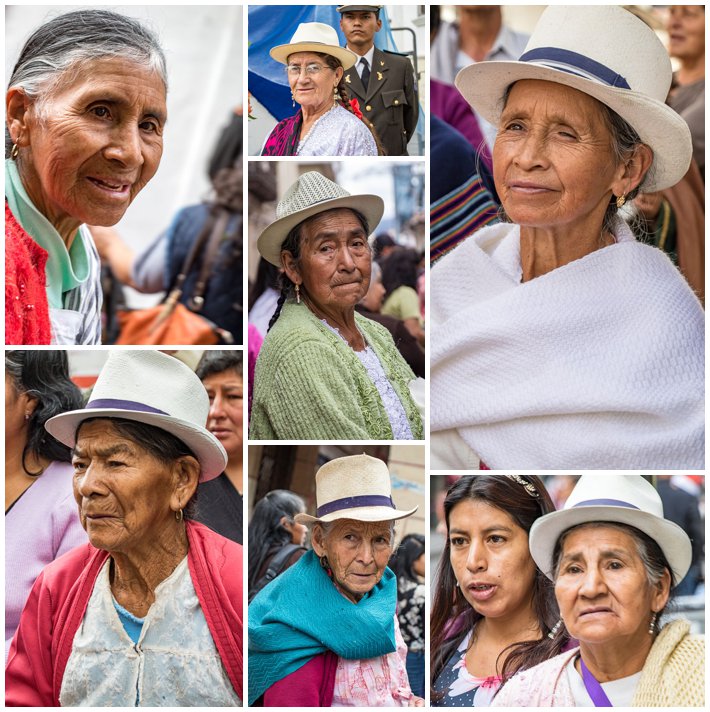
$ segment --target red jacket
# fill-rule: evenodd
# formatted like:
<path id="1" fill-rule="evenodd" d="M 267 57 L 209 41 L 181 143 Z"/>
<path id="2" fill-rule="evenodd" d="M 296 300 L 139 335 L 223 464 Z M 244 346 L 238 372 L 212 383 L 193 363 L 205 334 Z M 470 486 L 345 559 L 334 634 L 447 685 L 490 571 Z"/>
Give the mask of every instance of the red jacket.
<path id="1" fill-rule="evenodd" d="M 36 344 L 50 344 L 51 335 L 48 300 L 46 292 L 46 281 L 45 268 L 48 257 L 48 253 L 34 241 L 20 225 L 5 202 L 5 275 L 5 296 L 6 300 L 5 319 L 5 343 L 9 345 Z"/>
<path id="2" fill-rule="evenodd" d="M 63 676 L 72 648 L 74 637 L 82 620 L 97 577 L 109 554 L 88 544 L 74 549 L 45 567 L 32 588 L 10 648 L 6 670 L 6 706 L 58 706 Z M 242 629 L 242 547 L 198 523 L 187 521 L 188 566 L 195 590 L 212 636 L 228 676 L 238 696 L 243 698 L 242 677 L 243 662 Z"/>

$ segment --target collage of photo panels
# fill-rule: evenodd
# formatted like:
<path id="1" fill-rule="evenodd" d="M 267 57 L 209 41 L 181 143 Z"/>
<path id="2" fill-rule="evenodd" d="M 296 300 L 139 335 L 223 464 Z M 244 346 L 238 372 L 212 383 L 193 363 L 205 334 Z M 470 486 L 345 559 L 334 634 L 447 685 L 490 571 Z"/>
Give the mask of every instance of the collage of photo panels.
<path id="1" fill-rule="evenodd" d="M 5 5 L 5 707 L 705 707 L 705 5 L 424 5 L 251 4 L 246 0 L 219 5 Z"/>

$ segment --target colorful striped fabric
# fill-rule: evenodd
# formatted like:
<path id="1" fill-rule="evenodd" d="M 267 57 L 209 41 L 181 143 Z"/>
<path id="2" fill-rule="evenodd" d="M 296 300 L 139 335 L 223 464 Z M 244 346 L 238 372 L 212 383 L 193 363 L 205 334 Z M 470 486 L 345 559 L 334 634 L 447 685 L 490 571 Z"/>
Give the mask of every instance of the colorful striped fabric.
<path id="1" fill-rule="evenodd" d="M 470 235 L 482 227 L 499 221 L 497 207 L 491 198 L 490 194 L 482 184 L 478 174 L 474 174 L 471 178 L 438 200 L 431 204 L 430 223 L 430 259 L 432 264 Z"/>

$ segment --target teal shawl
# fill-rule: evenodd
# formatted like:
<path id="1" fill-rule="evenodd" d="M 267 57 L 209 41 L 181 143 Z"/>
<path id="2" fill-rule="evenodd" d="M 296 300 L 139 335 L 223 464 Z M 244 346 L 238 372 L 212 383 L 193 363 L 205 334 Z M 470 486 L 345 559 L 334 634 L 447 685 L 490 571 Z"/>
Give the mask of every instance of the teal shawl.
<path id="1" fill-rule="evenodd" d="M 396 578 L 391 569 L 386 569 L 379 583 L 356 604 L 341 595 L 330 580 L 313 551 L 309 551 L 296 563 L 263 589 L 253 600 L 248 609 L 249 683 L 248 705 L 252 705 L 269 687 L 301 667 L 314 657 L 329 650 L 346 659 L 368 659 L 396 651 L 394 624 L 397 597 Z"/>

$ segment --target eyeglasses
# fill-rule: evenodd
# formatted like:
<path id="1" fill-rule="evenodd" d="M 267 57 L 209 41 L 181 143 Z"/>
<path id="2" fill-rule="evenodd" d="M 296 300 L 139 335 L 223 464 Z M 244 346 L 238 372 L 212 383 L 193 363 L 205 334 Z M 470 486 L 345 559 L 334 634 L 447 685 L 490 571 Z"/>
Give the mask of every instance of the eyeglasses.
<path id="1" fill-rule="evenodd" d="M 313 63 L 309 63 L 305 65 L 291 64 L 287 65 L 286 70 L 287 74 L 291 77 L 299 77 L 304 68 L 307 76 L 316 76 L 324 69 L 330 69 L 326 66 L 315 62 Z"/>

